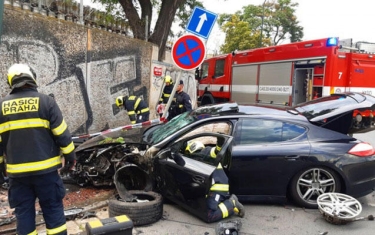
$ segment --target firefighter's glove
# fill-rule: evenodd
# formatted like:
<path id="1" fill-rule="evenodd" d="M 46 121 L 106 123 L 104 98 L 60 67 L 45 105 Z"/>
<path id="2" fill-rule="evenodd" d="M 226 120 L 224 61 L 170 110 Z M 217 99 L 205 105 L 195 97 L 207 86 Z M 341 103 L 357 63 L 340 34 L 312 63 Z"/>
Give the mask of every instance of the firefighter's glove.
<path id="1" fill-rule="evenodd" d="M 65 162 L 64 166 L 60 169 L 60 173 L 61 175 L 68 174 L 72 172 L 75 166 L 76 161 L 76 157 L 74 152 L 73 152 L 69 154 L 64 154 Z"/>

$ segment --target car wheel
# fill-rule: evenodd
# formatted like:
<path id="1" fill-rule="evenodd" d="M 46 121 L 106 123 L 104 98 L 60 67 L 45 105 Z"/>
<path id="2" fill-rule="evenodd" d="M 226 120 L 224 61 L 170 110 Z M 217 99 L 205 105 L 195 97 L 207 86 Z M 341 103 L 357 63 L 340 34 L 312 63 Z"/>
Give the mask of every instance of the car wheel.
<path id="1" fill-rule="evenodd" d="M 302 207 L 314 209 L 318 208 L 317 198 L 323 193 L 340 192 L 341 188 L 341 183 L 339 178 L 336 173 L 331 170 L 324 168 L 319 167 L 315 167 L 304 170 L 295 175 L 292 180 L 290 190 L 290 194 L 295 203 Z"/>
<path id="2" fill-rule="evenodd" d="M 134 226 L 138 226 L 150 224 L 156 222 L 161 219 L 163 212 L 163 207 L 162 196 L 156 192 L 148 191 L 128 190 L 129 193 L 136 197 L 136 200 L 129 202 L 122 200 L 120 196 L 116 194 L 115 198 L 109 200 L 108 206 L 109 210 L 109 216 L 113 217 L 121 215 L 127 215 L 133 222 Z"/>

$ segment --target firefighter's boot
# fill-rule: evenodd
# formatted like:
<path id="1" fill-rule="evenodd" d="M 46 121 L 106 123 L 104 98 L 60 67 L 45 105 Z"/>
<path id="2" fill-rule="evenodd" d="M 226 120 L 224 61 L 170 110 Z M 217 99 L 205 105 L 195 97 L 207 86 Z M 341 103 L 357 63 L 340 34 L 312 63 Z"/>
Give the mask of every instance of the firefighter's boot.
<path id="1" fill-rule="evenodd" d="M 236 195 L 232 194 L 229 199 L 232 204 L 233 204 L 234 208 L 234 210 L 235 214 L 242 218 L 243 217 L 245 216 L 245 210 L 244 206 L 240 203 Z"/>

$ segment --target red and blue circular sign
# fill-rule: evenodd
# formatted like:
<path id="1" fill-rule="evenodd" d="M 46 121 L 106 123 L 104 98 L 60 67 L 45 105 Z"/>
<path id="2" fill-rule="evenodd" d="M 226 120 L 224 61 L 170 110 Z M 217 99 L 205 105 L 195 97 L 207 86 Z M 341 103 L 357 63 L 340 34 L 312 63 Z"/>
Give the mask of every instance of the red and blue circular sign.
<path id="1" fill-rule="evenodd" d="M 205 46 L 200 38 L 194 35 L 184 35 L 177 39 L 172 48 L 172 57 L 175 64 L 180 68 L 184 70 L 189 70 L 197 68 L 203 61 L 205 57 Z"/>

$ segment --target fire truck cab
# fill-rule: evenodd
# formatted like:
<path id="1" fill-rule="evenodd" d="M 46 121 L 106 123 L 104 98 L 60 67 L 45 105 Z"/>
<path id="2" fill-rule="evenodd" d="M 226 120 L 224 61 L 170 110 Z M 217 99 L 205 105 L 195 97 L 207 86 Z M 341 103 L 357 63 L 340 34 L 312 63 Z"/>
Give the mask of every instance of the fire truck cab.
<path id="1" fill-rule="evenodd" d="M 365 43 L 359 44 L 352 48 L 351 41 L 341 41 L 337 38 L 323 38 L 325 39 L 312 40 L 230 53 L 206 59 L 196 73 L 196 78 L 198 82 L 198 104 L 203 105 L 231 101 L 235 101 L 239 104 L 262 103 L 276 105 L 293 106 L 319 97 L 341 92 L 350 91 L 375 95 L 375 53 L 366 52 L 361 49 Z"/>

